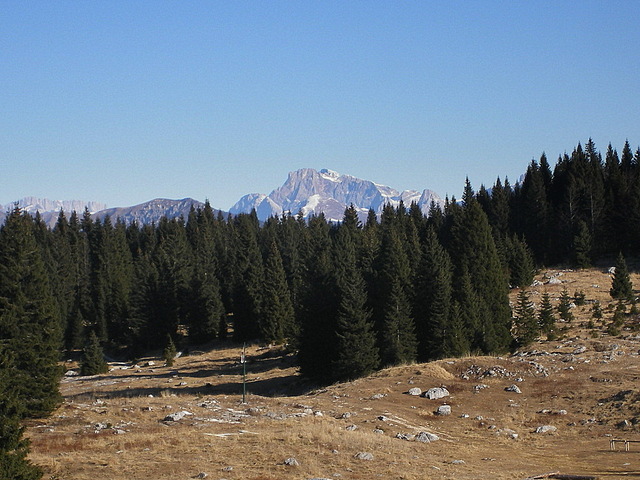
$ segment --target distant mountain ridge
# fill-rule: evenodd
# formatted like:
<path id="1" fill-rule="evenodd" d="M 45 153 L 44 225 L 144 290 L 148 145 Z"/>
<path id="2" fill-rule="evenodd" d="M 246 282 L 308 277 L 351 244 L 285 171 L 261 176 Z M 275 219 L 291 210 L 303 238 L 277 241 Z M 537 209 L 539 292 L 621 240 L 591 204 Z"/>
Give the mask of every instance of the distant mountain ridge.
<path id="1" fill-rule="evenodd" d="M 7 206 L 0 206 L 0 226 L 4 221 L 7 211 L 12 209 L 14 204 L 18 205 L 22 210 L 33 215 L 38 212 L 43 221 L 51 228 L 55 226 L 60 211 L 64 210 L 67 220 L 73 211 L 82 217 L 86 207 L 94 219 L 104 220 L 108 215 L 114 222 L 119 219 L 129 224 L 135 221 L 140 224 L 146 224 L 157 223 L 162 217 L 175 218 L 183 216 L 186 220 L 192 206 L 196 209 L 204 207 L 204 203 L 190 198 L 175 200 L 158 198 L 144 203 L 128 207 L 106 208 L 106 205 L 98 202 L 89 202 L 77 200 L 63 201 L 56 201 L 33 197 L 26 197 Z M 214 209 L 216 215 L 218 211 Z"/>
<path id="2" fill-rule="evenodd" d="M 304 168 L 289 173 L 288 178 L 282 186 L 272 191 L 269 195 L 254 193 L 243 196 L 230 210 L 231 214 L 248 213 L 255 209 L 259 219 L 264 221 L 271 216 L 279 216 L 286 212 L 296 215 L 300 212 L 305 217 L 322 212 L 331 221 L 341 221 L 346 207 L 353 204 L 361 218 L 366 217 L 370 208 L 379 215 L 387 204 L 397 207 L 401 201 L 408 207 L 414 201 L 424 214 L 428 213 L 432 201 L 439 205 L 444 204 L 440 196 L 431 190 L 426 189 L 421 192 L 414 190 L 398 191 L 390 187 L 348 175 L 343 175 L 328 169 L 317 170 L 309 168 Z"/>
<path id="3" fill-rule="evenodd" d="M 93 201 L 71 200 L 53 200 L 31 196 L 27 196 L 17 201 L 7 205 L 0 205 L 0 226 L 4 221 L 7 211 L 12 210 L 15 204 L 23 211 L 33 215 L 39 212 L 42 219 L 48 226 L 52 226 L 56 223 L 60 210 L 64 211 L 67 217 L 75 210 L 78 214 L 82 214 L 86 208 L 93 214 L 106 208 L 106 204 Z"/>
<path id="4" fill-rule="evenodd" d="M 107 216 L 114 220 L 119 219 L 128 224 L 135 222 L 139 224 L 146 224 L 157 223 L 162 217 L 166 217 L 170 219 L 182 217 L 187 220 L 191 207 L 195 209 L 203 208 L 205 204 L 197 200 L 191 198 L 187 198 L 176 200 L 158 198 L 147 202 L 129 207 L 119 207 L 102 210 L 93 215 L 93 218 L 103 220 Z M 216 215 L 218 211 L 214 209 Z"/>
<path id="5" fill-rule="evenodd" d="M 398 206 L 401 200 L 408 208 L 414 201 L 426 215 L 432 203 L 442 206 L 444 202 L 438 194 L 428 188 L 422 191 L 412 190 L 397 191 L 393 188 L 349 175 L 343 175 L 328 169 L 317 170 L 310 168 L 304 168 L 289 173 L 286 182 L 267 195 L 258 193 L 244 195 L 230 210 L 230 214 L 249 213 L 255 208 L 259 220 L 264 221 L 273 216 L 279 216 L 286 212 L 296 216 L 299 212 L 306 218 L 312 215 L 323 213 L 329 221 L 341 221 L 346 208 L 351 205 L 355 207 L 360 218 L 364 221 L 370 209 L 380 216 L 385 205 Z M 86 207 L 95 219 L 103 220 L 107 215 L 115 222 L 118 218 L 128 224 L 135 222 L 145 224 L 157 223 L 162 217 L 175 218 L 182 216 L 186 220 L 191 208 L 202 208 L 204 203 L 191 198 L 187 198 L 176 200 L 159 198 L 137 205 L 126 207 L 107 208 L 104 204 L 92 201 L 88 202 L 79 200 L 57 201 L 33 197 L 26 197 L 16 203 L 21 209 L 32 214 L 39 212 L 41 217 L 49 227 L 54 227 L 61 209 L 69 217 L 74 210 L 81 216 Z M 0 225 L 4 222 L 6 211 L 12 209 L 12 204 L 0 208 Z M 214 209 L 214 214 L 218 214 L 219 210 Z"/>

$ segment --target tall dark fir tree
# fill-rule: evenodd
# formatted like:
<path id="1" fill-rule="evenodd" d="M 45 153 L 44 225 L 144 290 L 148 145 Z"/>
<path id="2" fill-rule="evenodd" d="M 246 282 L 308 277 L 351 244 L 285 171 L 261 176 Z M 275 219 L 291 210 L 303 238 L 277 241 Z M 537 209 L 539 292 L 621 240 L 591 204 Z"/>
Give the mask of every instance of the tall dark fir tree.
<path id="1" fill-rule="evenodd" d="M 9 378 L 10 389 L 16 394 L 29 416 L 41 416 L 50 413 L 61 401 L 58 385 L 62 372 L 58 362 L 62 345 L 62 324 L 43 262 L 34 234 L 33 218 L 16 207 L 8 216 L 0 231 L 0 340 L 9 354 L 13 356 L 12 373 Z"/>

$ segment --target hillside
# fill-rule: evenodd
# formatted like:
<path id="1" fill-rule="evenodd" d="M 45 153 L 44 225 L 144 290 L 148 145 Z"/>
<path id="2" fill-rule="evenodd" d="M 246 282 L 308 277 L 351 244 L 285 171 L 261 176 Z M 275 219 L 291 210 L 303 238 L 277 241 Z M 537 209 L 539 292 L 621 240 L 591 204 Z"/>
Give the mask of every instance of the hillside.
<path id="1" fill-rule="evenodd" d="M 546 271 L 535 277 L 539 285 L 528 289 L 536 305 L 545 290 L 556 304 L 562 290 L 585 292 L 587 303 L 574 309 L 575 321 L 557 325 L 564 330 L 558 341 L 542 341 L 512 356 L 451 359 L 387 369 L 360 380 L 318 389 L 300 379 L 292 357 L 276 347 L 249 346 L 247 370 L 247 403 L 242 405 L 241 347 L 219 344 L 178 358 L 173 368 L 164 367 L 158 358 L 141 359 L 136 365 L 112 363 L 110 373 L 93 377 L 66 376 L 60 388 L 66 401 L 51 418 L 31 423 L 27 431 L 32 443 L 32 460 L 45 468 L 45 479 L 180 479 L 197 478 L 262 480 L 328 478 L 355 479 L 393 478 L 518 479 L 553 471 L 610 478 L 640 477 L 640 444 L 631 444 L 629 452 L 610 450 L 610 439 L 640 440 L 639 335 L 637 318 L 630 315 L 620 336 L 610 337 L 604 332 L 613 315 L 608 292 L 611 280 L 605 268 L 579 271 Z M 437 400 L 407 394 L 410 388 L 428 389 L 445 386 L 451 395 Z M 586 329 L 593 300 L 601 301 L 606 320 Z M 427 443 L 416 440 L 427 437 L 419 432 L 435 433 L 440 439 Z M 451 416 L 433 413 L 444 404 L 451 406 Z M 535 433 L 539 426 L 555 426 L 555 432 Z M 632 274 L 633 286 L 640 287 L 640 275 Z M 171 420 L 167 416 L 184 411 L 182 419 Z M 522 393 L 504 390 L 514 384 Z"/>

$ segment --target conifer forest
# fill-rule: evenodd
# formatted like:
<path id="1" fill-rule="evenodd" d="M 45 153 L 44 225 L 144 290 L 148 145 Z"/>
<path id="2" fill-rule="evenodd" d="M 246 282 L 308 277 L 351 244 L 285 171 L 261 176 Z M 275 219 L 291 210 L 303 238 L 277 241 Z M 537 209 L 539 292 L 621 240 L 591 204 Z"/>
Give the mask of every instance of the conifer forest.
<path id="1" fill-rule="evenodd" d="M 82 355 L 83 374 L 104 371 L 104 353 L 112 358 L 133 359 L 154 352 L 183 349 L 217 340 L 285 344 L 297 357 L 301 373 L 315 382 L 324 383 L 353 379 L 387 366 L 476 353 L 504 353 L 534 340 L 540 333 L 552 334 L 554 311 L 548 304 L 537 317 L 522 293 L 512 313 L 508 290 L 530 285 L 537 266 L 563 265 L 582 268 L 604 258 L 626 269 L 625 259 L 640 253 L 640 151 L 625 143 L 620 154 L 609 144 L 603 157 L 591 140 L 559 158 L 552 168 L 545 155 L 529 164 L 521 180 L 512 185 L 506 178 L 475 190 L 468 179 L 461 199 L 449 198 L 442 207 L 433 203 L 427 216 L 414 205 L 387 206 L 378 218 L 372 210 L 362 223 L 353 207 L 346 208 L 342 223 L 329 223 L 321 214 L 307 219 L 293 213 L 259 223 L 255 214 L 216 215 L 210 205 L 190 211 L 188 218 L 164 219 L 153 225 L 125 224 L 117 218 L 94 221 L 88 212 L 61 212 L 54 228 L 14 207 L 0 232 L 0 478 L 39 478 L 39 470 L 25 459 L 29 445 L 22 439 L 21 418 L 45 416 L 59 405 L 58 383 L 62 374 L 59 362 L 65 356 Z M 628 292 L 622 279 L 614 294 Z"/>

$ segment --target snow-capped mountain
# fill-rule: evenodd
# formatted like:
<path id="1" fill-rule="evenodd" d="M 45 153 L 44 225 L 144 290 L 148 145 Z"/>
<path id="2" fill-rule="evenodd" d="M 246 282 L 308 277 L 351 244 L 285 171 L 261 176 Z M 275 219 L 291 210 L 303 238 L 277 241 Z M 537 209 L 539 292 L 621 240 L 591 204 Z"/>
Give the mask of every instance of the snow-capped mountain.
<path id="1" fill-rule="evenodd" d="M 92 201 L 70 200 L 50 200 L 50 199 L 28 196 L 9 205 L 0 206 L 0 225 L 4 222 L 7 211 L 12 209 L 16 205 L 23 211 L 33 215 L 39 212 L 42 219 L 48 226 L 52 226 L 56 223 L 60 210 L 64 211 L 68 218 L 72 211 L 76 211 L 80 216 L 86 208 L 93 214 L 106 208 L 106 204 Z"/>
<path id="2" fill-rule="evenodd" d="M 358 211 L 360 217 L 365 218 L 370 208 L 380 215 L 385 205 L 398 206 L 401 200 L 408 208 L 412 202 L 416 202 L 423 212 L 427 213 L 432 202 L 442 205 L 443 201 L 436 193 L 430 190 L 419 191 L 413 190 L 398 191 L 393 188 L 326 169 L 318 170 L 307 168 L 290 172 L 285 183 L 268 195 L 255 193 L 243 196 L 230 210 L 231 214 L 249 213 L 254 207 L 260 220 L 265 220 L 271 216 L 277 216 L 289 212 L 296 216 L 300 211 L 305 217 L 322 212 L 329 221 L 342 221 L 345 208 L 352 204 Z"/>

